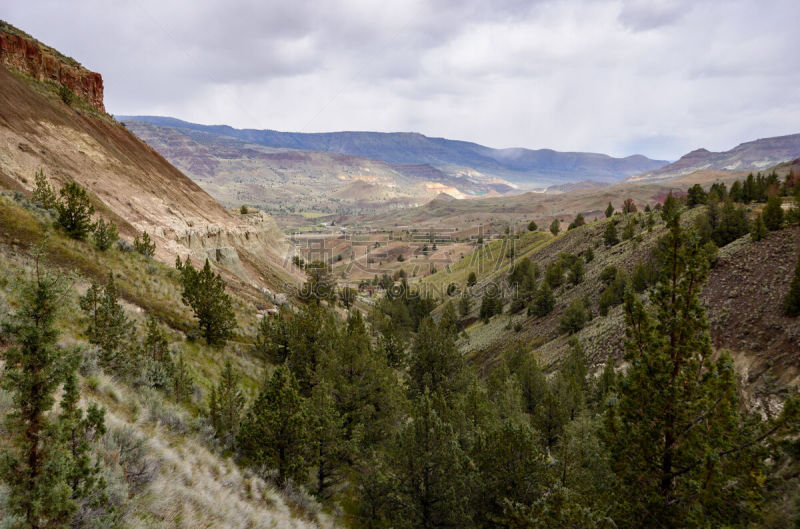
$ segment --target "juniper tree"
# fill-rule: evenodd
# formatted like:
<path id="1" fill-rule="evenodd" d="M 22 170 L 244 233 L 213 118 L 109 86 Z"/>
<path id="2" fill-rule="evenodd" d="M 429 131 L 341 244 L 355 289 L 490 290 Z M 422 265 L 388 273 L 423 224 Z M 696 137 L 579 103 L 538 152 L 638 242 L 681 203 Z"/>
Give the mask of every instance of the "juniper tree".
<path id="1" fill-rule="evenodd" d="M 93 281 L 86 293 L 79 301 L 79 305 L 86 315 L 87 325 L 86 332 L 89 342 L 100 347 L 101 351 L 101 361 L 104 366 L 117 370 L 124 370 L 127 366 L 128 359 L 122 358 L 122 348 L 133 331 L 133 324 L 128 318 L 119 302 L 119 295 L 115 282 L 113 273 L 109 272 L 108 280 L 102 287 Z"/>
<path id="2" fill-rule="evenodd" d="M 538 317 L 543 317 L 549 314 L 553 309 L 555 305 L 555 298 L 547 281 L 542 281 L 541 284 L 528 309 L 528 314 L 537 316 Z"/>
<path id="3" fill-rule="evenodd" d="M 559 221 L 556 217 L 552 222 L 549 229 L 554 236 L 558 235 L 558 234 L 560 230 L 560 223 Z"/>
<path id="4" fill-rule="evenodd" d="M 604 437 L 610 450 L 611 467 L 616 478 L 614 497 L 613 514 L 617 525 L 628 527 L 695 527 L 745 525 L 757 518 L 765 453 L 762 442 L 798 410 L 795 401 L 788 402 L 780 421 L 762 423 L 742 414 L 737 400 L 736 373 L 730 355 L 722 354 L 714 361 L 704 310 L 698 297 L 708 273 L 707 255 L 696 234 L 682 232 L 677 214 L 668 218 L 669 233 L 660 241 L 661 276 L 651 296 L 652 307 L 646 308 L 632 293 L 627 294 L 626 305 L 627 334 L 626 357 L 629 367 L 617 384 L 619 396 L 607 413 Z"/>
<path id="5" fill-rule="evenodd" d="M 57 194 L 49 183 L 42 169 L 38 169 L 35 174 L 35 186 L 32 195 L 32 200 L 41 204 L 44 209 L 52 210 L 56 208 L 57 200 L 58 202 Z"/>
<path id="6" fill-rule="evenodd" d="M 232 336 L 237 324 L 230 297 L 225 292 L 225 282 L 220 275 L 212 272 L 208 258 L 202 270 L 197 271 L 186 258 L 187 262 L 183 266 L 181 273 L 181 279 L 183 288 L 182 299 L 184 303 L 192 308 L 203 336 L 209 345 L 220 345 Z"/>
<path id="7" fill-rule="evenodd" d="M 617 232 L 616 226 L 614 220 L 609 220 L 606 226 L 603 237 L 605 246 L 613 246 L 619 243 L 619 238 Z"/>
<path id="8" fill-rule="evenodd" d="M 147 232 L 142 232 L 141 237 L 137 234 L 133 242 L 134 251 L 148 258 L 153 257 L 155 253 L 156 245 Z"/>
<path id="9" fill-rule="evenodd" d="M 605 217 L 608 218 L 612 217 L 614 213 L 614 208 L 611 203 L 610 201 L 605 211 Z"/>
<path id="10" fill-rule="evenodd" d="M 469 459 L 460 445 L 457 433 L 452 425 L 443 418 L 440 411 L 445 405 L 440 397 L 425 391 L 416 400 L 411 418 L 398 434 L 390 450 L 391 488 L 397 500 L 396 506 L 389 514 L 395 527 L 414 529 L 426 529 L 452 527 L 466 527 L 470 526 L 468 469 Z"/>
<path id="11" fill-rule="evenodd" d="M 768 230 L 773 231 L 778 230 L 783 226 L 784 218 L 784 213 L 782 207 L 782 202 L 780 197 L 776 195 L 773 195 L 768 198 L 762 214 L 764 222 Z"/>
<path id="12" fill-rule="evenodd" d="M 768 232 L 766 225 L 764 221 L 761 213 L 759 213 L 752 223 L 750 234 L 753 241 L 759 241 L 766 237 Z"/>
<path id="13" fill-rule="evenodd" d="M 218 384 L 212 388 L 208 401 L 209 418 L 217 436 L 222 442 L 231 447 L 239 431 L 240 422 L 246 399 L 240 387 L 240 376 L 234 369 L 229 359 L 226 359 Z"/>
<path id="14" fill-rule="evenodd" d="M 55 206 L 57 213 L 57 222 L 62 227 L 69 237 L 79 240 L 84 240 L 87 236 L 94 228 L 92 221 L 92 217 L 94 213 L 94 207 L 91 203 L 86 189 L 74 181 L 68 183 L 59 191 L 60 199 Z"/>
<path id="15" fill-rule="evenodd" d="M 119 238 L 116 226 L 113 221 L 105 222 L 102 218 L 97 221 L 93 235 L 93 240 L 95 248 L 101 251 L 105 251 L 112 247 L 114 243 L 116 243 Z"/>
<path id="16" fill-rule="evenodd" d="M 259 321 L 257 334 L 254 341 L 253 352 L 257 356 L 274 364 L 280 364 L 286 361 L 289 355 L 289 315 L 287 310 L 281 307 L 275 315 L 264 315 Z"/>
<path id="17" fill-rule="evenodd" d="M 409 389 L 413 396 L 423 394 L 426 388 L 438 391 L 445 396 L 456 394 L 462 391 L 466 385 L 466 366 L 463 358 L 456 346 L 452 333 L 436 325 L 431 318 L 426 318 L 421 324 L 417 335 L 411 348 L 410 355 L 408 378 Z"/>
<path id="18" fill-rule="evenodd" d="M 477 282 L 477 277 L 474 271 L 471 271 L 468 276 L 466 285 L 470 287 L 475 285 Z"/>
<path id="19" fill-rule="evenodd" d="M 297 381 L 287 365 L 283 364 L 274 371 L 271 377 L 265 379 L 256 398 L 241 425 L 237 440 L 237 445 L 246 462 L 253 466 L 265 466 L 276 471 L 276 481 L 281 487 L 291 480 L 298 482 L 304 481 L 309 453 L 309 441 L 311 433 L 310 419 L 306 401 L 300 394 Z"/>
<path id="20" fill-rule="evenodd" d="M 465 291 L 460 298 L 458 303 L 459 313 L 463 318 L 469 315 L 472 309 L 472 299 L 470 295 Z"/>
<path id="21" fill-rule="evenodd" d="M 101 475 L 101 464 L 93 457 L 92 446 L 106 432 L 105 421 L 105 410 L 94 403 L 90 403 L 85 413 L 78 406 L 80 398 L 78 390 L 78 380 L 73 366 L 67 373 L 60 406 L 62 411 L 58 417 L 58 426 L 60 441 L 69 453 L 69 463 L 65 478 L 72 492 L 72 499 L 90 509 L 105 501 L 105 482 Z"/>
<path id="22" fill-rule="evenodd" d="M 787 315 L 795 317 L 800 316 L 800 254 L 798 254 L 798 260 L 790 286 L 788 291 L 784 298 L 784 311 Z"/>
<path id="23" fill-rule="evenodd" d="M 0 386 L 12 396 L 12 410 L 5 418 L 6 429 L 3 454 L 0 460 L 0 478 L 6 485 L 8 492 L 5 508 L 7 513 L 17 518 L 9 520 L 11 527 L 32 529 L 66 526 L 77 508 L 68 479 L 70 472 L 70 454 L 60 439 L 58 428 L 49 412 L 55 401 L 54 395 L 70 368 L 70 361 L 64 351 L 55 346 L 60 333 L 55 326 L 56 318 L 67 291 L 61 278 L 49 276 L 40 270 L 37 260 L 35 278 L 23 286 L 20 307 L 10 320 L 2 323 L 3 333 L 11 338 L 13 345 L 2 354 L 4 363 Z"/>
<path id="24" fill-rule="evenodd" d="M 530 231 L 532 232 L 537 230 L 539 228 L 534 220 L 531 220 L 528 225 L 527 227 L 528 231 Z"/>

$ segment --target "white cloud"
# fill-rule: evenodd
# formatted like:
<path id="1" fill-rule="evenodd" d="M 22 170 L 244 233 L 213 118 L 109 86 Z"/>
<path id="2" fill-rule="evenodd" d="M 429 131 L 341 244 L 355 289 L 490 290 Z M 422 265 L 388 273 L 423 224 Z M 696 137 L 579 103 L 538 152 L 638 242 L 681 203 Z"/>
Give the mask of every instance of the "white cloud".
<path id="1" fill-rule="evenodd" d="M 495 147 L 517 146 L 607 152 L 618 156 L 641 152 L 652 157 L 675 158 L 699 145 L 720 151 L 752 138 L 798 132 L 800 105 L 795 88 L 800 80 L 800 55 L 795 52 L 800 3 L 793 0 L 730 0 L 617 0 L 546 1 L 412 0 L 226 1 L 100 0 L 32 0 L 7 6 L 2 17 L 104 75 L 107 109 L 118 114 L 163 114 L 199 122 L 284 130 L 412 130 L 431 135 L 476 141 Z"/>

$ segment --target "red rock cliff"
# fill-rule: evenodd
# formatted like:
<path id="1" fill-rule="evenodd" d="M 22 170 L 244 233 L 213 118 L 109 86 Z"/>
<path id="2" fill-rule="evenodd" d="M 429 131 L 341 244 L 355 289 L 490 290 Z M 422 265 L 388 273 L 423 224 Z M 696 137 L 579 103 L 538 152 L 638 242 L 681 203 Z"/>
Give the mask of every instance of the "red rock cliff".
<path id="1" fill-rule="evenodd" d="M 102 76 L 98 73 L 92 72 L 75 63 L 71 64 L 69 60 L 34 39 L 29 38 L 6 31 L 4 27 L 0 26 L 0 64 L 6 67 L 14 68 L 31 76 L 41 81 L 50 80 L 66 86 L 76 94 L 88 100 L 92 106 L 101 112 L 105 112 L 103 101 L 103 83 Z"/>

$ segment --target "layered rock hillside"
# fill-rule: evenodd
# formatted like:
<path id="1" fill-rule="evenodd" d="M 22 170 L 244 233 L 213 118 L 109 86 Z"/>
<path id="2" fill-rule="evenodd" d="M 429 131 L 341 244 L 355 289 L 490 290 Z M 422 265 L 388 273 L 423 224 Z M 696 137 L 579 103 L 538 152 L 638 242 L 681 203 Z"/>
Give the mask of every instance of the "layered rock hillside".
<path id="1" fill-rule="evenodd" d="M 51 81 L 67 87 L 77 95 L 85 99 L 96 109 L 101 112 L 105 112 L 103 100 L 103 82 L 101 74 L 84 69 L 78 62 L 41 43 L 32 37 L 3 21 L 0 21 L 0 63 L 7 68 L 13 68 L 30 76 L 40 81 Z"/>
<path id="2" fill-rule="evenodd" d="M 83 70 L 75 63 L 38 43 L 5 30 L 0 36 L 0 44 L 17 43 L 11 49 L 23 49 L 24 55 L 2 53 L 4 64 L 0 69 L 0 185 L 22 191 L 32 189 L 36 171 L 41 169 L 57 188 L 72 179 L 90 190 L 101 214 L 116 221 L 122 235 L 129 239 L 144 230 L 156 238 L 158 258 L 171 263 L 177 255 L 190 255 L 199 261 L 209 258 L 231 276 L 238 276 L 243 282 L 279 290 L 299 279 L 283 268 L 285 244 L 279 231 L 269 216 L 259 212 L 243 215 L 230 213 L 197 185 L 119 123 L 102 113 L 102 80 L 99 75 Z M 70 86 L 78 97 L 70 106 L 58 96 L 58 81 Z M 76 84 L 85 82 L 86 91 Z"/>

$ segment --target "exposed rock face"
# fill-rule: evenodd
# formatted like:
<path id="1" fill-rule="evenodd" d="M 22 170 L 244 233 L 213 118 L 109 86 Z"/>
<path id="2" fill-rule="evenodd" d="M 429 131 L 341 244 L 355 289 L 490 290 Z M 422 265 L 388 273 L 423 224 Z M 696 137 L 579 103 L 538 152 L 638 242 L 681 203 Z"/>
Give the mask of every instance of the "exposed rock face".
<path id="1" fill-rule="evenodd" d="M 28 38 L 13 28 L 4 23 L 0 23 L 0 64 L 8 68 L 13 68 L 29 75 L 40 81 L 53 81 L 67 87 L 76 94 L 89 101 L 92 106 L 98 110 L 105 113 L 103 98 L 103 80 L 100 74 L 87 70 L 75 61 L 63 56 L 32 38 Z"/>

